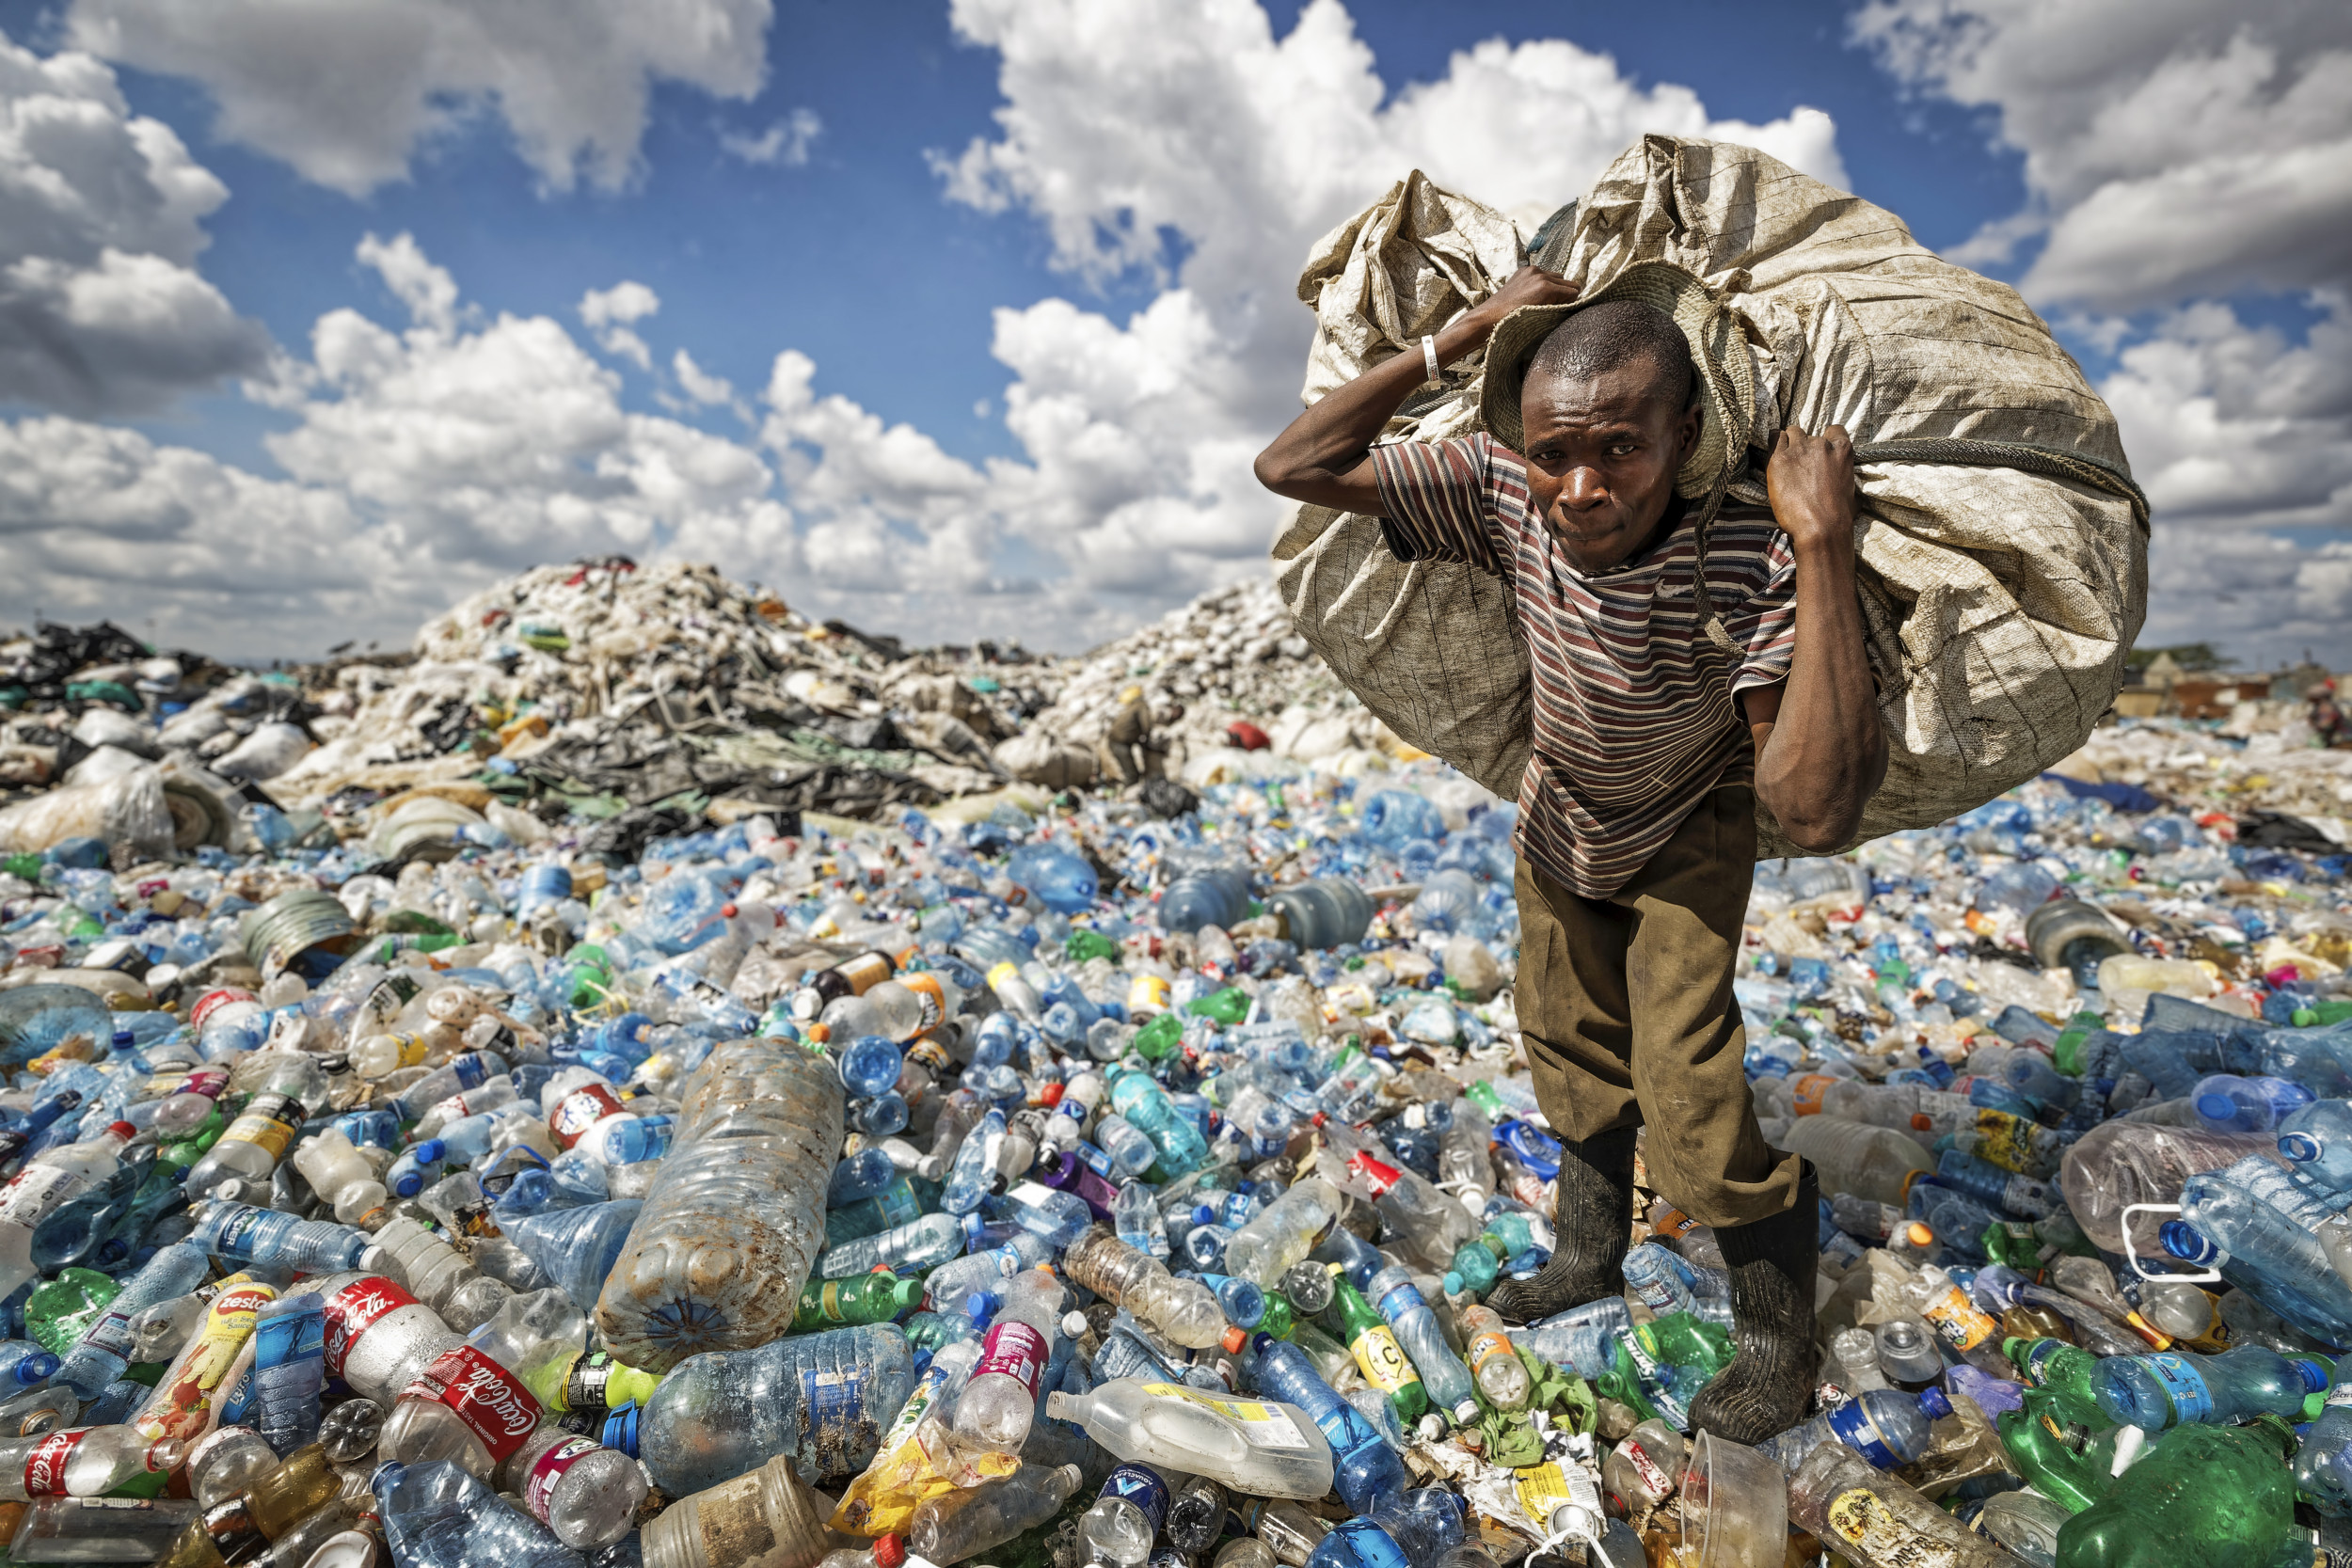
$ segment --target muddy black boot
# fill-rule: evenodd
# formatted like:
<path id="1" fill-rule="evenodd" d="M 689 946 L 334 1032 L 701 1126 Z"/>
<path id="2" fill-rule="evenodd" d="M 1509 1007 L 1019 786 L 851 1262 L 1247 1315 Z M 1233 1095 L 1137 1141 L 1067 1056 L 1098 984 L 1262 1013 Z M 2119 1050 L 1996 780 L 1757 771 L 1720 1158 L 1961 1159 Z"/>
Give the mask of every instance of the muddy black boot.
<path id="1" fill-rule="evenodd" d="M 1743 1226 L 1717 1227 L 1714 1234 L 1728 1266 L 1734 1322 L 1735 1358 L 1700 1394 L 1690 1410 L 1691 1428 L 1751 1446 L 1786 1430 L 1804 1418 L 1812 1397 L 1818 1356 L 1815 1342 L 1815 1296 L 1820 1221 L 1818 1175 L 1810 1162 L 1804 1162 L 1794 1204 L 1788 1211 Z"/>
<path id="2" fill-rule="evenodd" d="M 1622 1262 L 1629 1248 L 1632 1212 L 1636 1127 L 1608 1131 L 1581 1143 L 1565 1142 L 1556 1189 L 1554 1250 L 1547 1266 L 1528 1280 L 1503 1282 L 1486 1303 L 1509 1323 L 1534 1323 L 1580 1305 L 1623 1293 Z"/>

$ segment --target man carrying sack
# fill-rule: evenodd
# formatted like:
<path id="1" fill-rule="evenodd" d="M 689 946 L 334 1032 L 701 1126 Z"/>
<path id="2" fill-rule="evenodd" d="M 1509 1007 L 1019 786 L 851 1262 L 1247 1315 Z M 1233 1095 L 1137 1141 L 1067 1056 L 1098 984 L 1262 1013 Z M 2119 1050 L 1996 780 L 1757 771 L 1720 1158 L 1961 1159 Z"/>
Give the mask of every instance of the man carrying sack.
<path id="1" fill-rule="evenodd" d="M 1737 1355 L 1691 1407 L 1692 1428 L 1753 1444 L 1801 1420 L 1812 1395 L 1819 1184 L 1809 1164 L 1767 1145 L 1755 1119 L 1732 983 L 1753 870 L 1758 800 L 1801 848 L 1834 851 L 1852 837 L 1887 765 L 1855 591 L 1853 460 L 1844 430 L 1781 433 L 1767 469 L 1771 511 L 1685 500 L 1676 481 L 1724 471 L 1726 420 L 1721 393 L 1696 372 L 1679 317 L 1706 308 L 1660 269 L 1642 269 L 1584 302 L 1563 277 L 1529 266 L 1438 333 L 1330 392 L 1294 421 L 1256 461 L 1261 483 L 1291 499 L 1376 517 L 1397 560 L 1457 562 L 1504 580 L 1534 665 L 1533 752 L 1519 789 L 1517 895 L 1523 929 L 1516 1004 L 1540 1104 L 1564 1145 L 1552 1260 L 1533 1279 L 1506 1284 L 1488 1303 L 1507 1319 L 1530 1323 L 1621 1291 L 1632 1214 L 1636 1132 L 1647 1122 L 1651 1184 L 1716 1234 L 1730 1269 Z M 1373 446 L 1405 399 L 1485 346 L 1484 435 Z"/>

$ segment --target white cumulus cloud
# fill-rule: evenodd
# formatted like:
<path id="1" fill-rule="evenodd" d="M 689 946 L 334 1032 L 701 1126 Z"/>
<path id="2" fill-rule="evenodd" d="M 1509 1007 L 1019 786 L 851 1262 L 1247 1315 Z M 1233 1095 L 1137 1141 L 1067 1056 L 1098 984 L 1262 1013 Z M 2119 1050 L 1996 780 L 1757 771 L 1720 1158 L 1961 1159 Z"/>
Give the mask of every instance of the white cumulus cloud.
<path id="1" fill-rule="evenodd" d="M 761 88 L 772 0 L 74 0 L 65 17 L 68 36 L 78 48 L 151 72 L 191 78 L 207 87 L 217 106 L 217 134 L 285 161 L 309 180 L 358 196 L 407 176 L 418 150 L 480 115 L 503 119 L 520 154 L 548 188 L 568 191 L 581 180 L 611 189 L 637 173 L 652 87 L 660 81 L 685 84 L 724 100 L 748 100 Z"/>
<path id="2" fill-rule="evenodd" d="M 723 132 L 719 137 L 723 150 L 753 166 L 798 167 L 806 165 L 822 129 L 821 118 L 812 109 L 802 105 L 757 135 L 737 131 Z"/>
<path id="3" fill-rule="evenodd" d="M 264 331 L 238 314 L 195 266 L 206 240 L 200 223 L 229 197 L 226 186 L 195 161 L 168 126 L 130 112 L 111 70 L 87 55 L 67 52 L 43 58 L 0 36 L 0 400 L 80 413 L 140 412 L 165 405 L 177 394 L 258 367 L 269 345 Z"/>
<path id="4" fill-rule="evenodd" d="M 1853 32 L 1905 83 L 1991 114 L 1999 144 L 2022 155 L 2027 203 L 1955 251 L 1958 260 L 1996 267 L 2025 260 L 2020 288 L 2120 362 L 2102 384 L 2157 516 L 2148 641 L 2214 636 L 2240 657 L 2268 662 L 2312 647 L 2341 667 L 2352 667 L 2352 383 L 2345 370 L 2352 322 L 2352 10 L 2285 0 L 1869 0 L 1853 14 Z M 2298 295 L 2317 325 L 2296 344 L 2244 305 L 2262 293 Z"/>

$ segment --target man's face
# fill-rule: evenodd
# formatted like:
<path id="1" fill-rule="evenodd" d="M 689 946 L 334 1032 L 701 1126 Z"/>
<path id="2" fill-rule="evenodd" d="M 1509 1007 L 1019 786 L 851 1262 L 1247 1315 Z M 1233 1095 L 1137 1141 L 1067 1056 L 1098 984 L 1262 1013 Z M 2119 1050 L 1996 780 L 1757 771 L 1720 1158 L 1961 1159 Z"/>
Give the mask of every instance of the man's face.
<path id="1" fill-rule="evenodd" d="M 1697 441 L 1699 410 L 1677 408 L 1661 370 L 1638 359 L 1589 377 L 1531 375 L 1522 388 L 1522 411 L 1532 501 L 1573 566 L 1585 573 L 1608 570 L 1631 558 L 1649 544 L 1672 499 L 1674 475 Z"/>

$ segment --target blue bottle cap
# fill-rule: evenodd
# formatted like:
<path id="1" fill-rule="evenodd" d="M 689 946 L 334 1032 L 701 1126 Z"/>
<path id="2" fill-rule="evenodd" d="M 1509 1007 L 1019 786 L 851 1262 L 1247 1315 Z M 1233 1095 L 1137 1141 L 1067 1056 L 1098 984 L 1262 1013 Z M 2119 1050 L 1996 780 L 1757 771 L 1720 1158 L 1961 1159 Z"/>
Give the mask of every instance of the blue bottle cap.
<path id="1" fill-rule="evenodd" d="M 964 1311 L 977 1324 L 985 1324 L 1001 1307 L 1001 1299 L 997 1294 L 988 1291 L 977 1291 L 965 1299 Z"/>
<path id="2" fill-rule="evenodd" d="M 2230 1097 L 2223 1094 L 2210 1093 L 2196 1097 L 2195 1110 L 2200 1117 L 2210 1121 L 2228 1121 L 2236 1115 L 2236 1106 Z"/>
<path id="3" fill-rule="evenodd" d="M 2297 1358 L 2292 1361 L 2308 1392 L 2323 1392 L 2328 1388 L 2330 1380 L 2328 1372 L 2317 1363 L 2306 1358 Z"/>
<path id="4" fill-rule="evenodd" d="M 641 1412 L 641 1408 L 633 1400 L 613 1411 L 607 1418 L 599 1440 L 604 1447 L 614 1449 L 632 1458 L 637 1457 Z"/>
<path id="5" fill-rule="evenodd" d="M 412 1151 L 419 1165 L 442 1162 L 447 1156 L 447 1144 L 442 1140 L 436 1137 L 423 1140 L 415 1146 Z"/>

